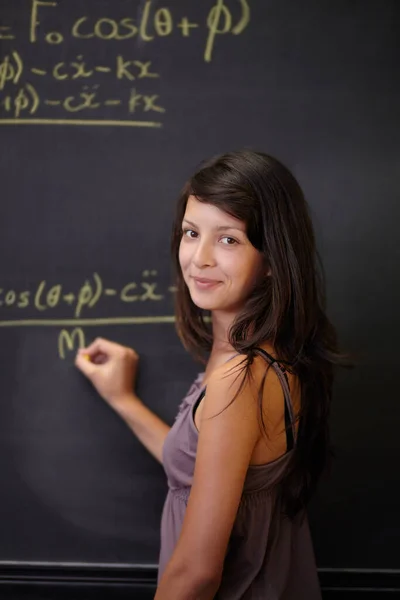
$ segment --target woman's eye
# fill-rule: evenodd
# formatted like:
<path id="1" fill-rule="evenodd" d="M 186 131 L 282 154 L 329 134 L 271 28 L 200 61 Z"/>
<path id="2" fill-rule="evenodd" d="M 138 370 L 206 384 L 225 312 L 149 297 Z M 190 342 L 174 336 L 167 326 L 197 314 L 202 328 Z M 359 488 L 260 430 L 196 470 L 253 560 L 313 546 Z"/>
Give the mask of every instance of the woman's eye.
<path id="1" fill-rule="evenodd" d="M 233 238 L 228 236 L 224 236 L 221 240 L 227 240 L 223 242 L 226 245 L 233 245 L 237 243 L 237 242 L 238 241 Z"/>
<path id="2" fill-rule="evenodd" d="M 189 238 L 194 239 L 197 235 L 197 234 L 194 230 L 188 229 L 183 229 L 183 235 Z"/>

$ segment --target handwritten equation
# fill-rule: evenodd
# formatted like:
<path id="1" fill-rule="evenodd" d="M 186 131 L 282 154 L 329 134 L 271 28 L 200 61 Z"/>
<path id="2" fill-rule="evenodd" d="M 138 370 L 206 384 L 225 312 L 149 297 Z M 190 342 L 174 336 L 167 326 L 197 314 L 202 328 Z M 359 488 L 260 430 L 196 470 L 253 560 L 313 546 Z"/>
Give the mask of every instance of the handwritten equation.
<path id="1" fill-rule="evenodd" d="M 170 286 L 165 290 L 159 290 L 156 270 L 144 270 L 138 280 L 128 282 L 118 288 L 107 287 L 99 274 L 95 272 L 75 290 L 68 290 L 60 283 L 50 284 L 45 280 L 38 282 L 33 289 L 18 290 L 14 289 L 0 288 L 0 317 L 6 315 L 7 309 L 15 308 L 26 311 L 32 309 L 37 313 L 41 314 L 50 312 L 58 307 L 65 305 L 70 307 L 72 316 L 78 318 L 97 306 L 105 298 L 112 298 L 119 303 L 139 303 L 160 302 L 168 295 L 173 294 L 176 290 L 174 286 Z"/>
<path id="2" fill-rule="evenodd" d="M 34 83 L 26 83 L 23 87 L 18 87 L 24 72 L 24 63 L 22 57 L 17 51 L 13 51 L 10 55 L 6 55 L 0 64 L 0 91 L 4 90 L 9 82 L 15 86 L 13 92 L 3 96 L 0 102 L 0 107 L 14 118 L 19 118 L 25 114 L 35 115 L 43 104 L 50 107 L 61 107 L 65 112 L 72 113 L 92 112 L 105 107 L 117 107 L 124 105 L 129 114 L 141 112 L 165 113 L 165 108 L 159 104 L 159 95 L 150 93 L 140 93 L 136 87 L 131 88 L 124 94 L 125 98 L 101 98 L 100 85 L 82 85 L 80 91 L 73 95 L 69 94 L 62 98 L 49 98 L 41 99 L 37 87 Z M 30 73 L 37 78 L 48 76 L 57 81 L 74 80 L 87 80 L 99 72 L 113 75 L 116 80 L 125 80 L 130 81 L 159 78 L 160 74 L 152 70 L 151 61 L 128 60 L 122 55 L 116 56 L 113 68 L 100 65 L 89 68 L 82 55 L 78 55 L 76 59 L 69 62 L 58 62 L 48 71 L 34 67 L 29 69 Z"/>
<path id="3" fill-rule="evenodd" d="M 9 115 L 16 119 L 24 115 L 36 115 L 42 105 L 49 107 L 60 107 L 68 113 L 79 113 L 86 114 L 95 112 L 104 107 L 114 107 L 125 106 L 126 111 L 131 114 L 154 112 L 159 113 L 165 113 L 165 108 L 159 104 L 158 95 L 139 93 L 137 88 L 131 88 L 124 98 L 109 98 L 101 96 L 98 85 L 92 87 L 84 86 L 79 93 L 59 98 L 49 98 L 41 99 L 37 90 L 33 85 L 29 83 L 16 90 L 14 94 L 5 95 L 0 102 L 0 107 Z M 162 123 L 156 122 L 142 121 L 141 126 L 159 127 Z"/>
<path id="4" fill-rule="evenodd" d="M 96 73 L 103 73 L 110 74 L 118 80 L 125 79 L 129 81 L 146 78 L 156 78 L 160 77 L 159 73 L 152 72 L 152 65 L 151 61 L 143 62 L 145 61 L 127 59 L 122 55 L 117 55 L 113 61 L 112 66 L 108 67 L 103 65 L 89 65 L 84 59 L 84 55 L 79 55 L 71 61 L 61 61 L 54 64 L 50 69 L 46 70 L 33 67 L 29 69 L 30 74 L 42 77 L 49 76 L 58 81 L 85 79 L 86 80 L 96 75 Z M 10 55 L 6 55 L 0 65 L 0 90 L 3 90 L 7 82 L 11 82 L 15 85 L 19 83 L 24 71 L 24 64 L 21 55 L 16 51 L 12 51 Z"/>
<path id="5" fill-rule="evenodd" d="M 132 39 L 140 40 L 149 47 L 171 37 L 187 40 L 200 35 L 204 42 L 203 60 L 209 64 L 214 58 L 218 38 L 243 34 L 250 22 L 249 0 L 217 0 L 204 15 L 201 22 L 193 20 L 186 14 L 176 15 L 177 9 L 156 6 L 156 0 L 135 3 L 137 17 L 126 16 L 116 19 L 109 16 L 97 18 L 79 14 L 63 27 L 63 32 L 51 26 L 52 19 L 58 24 L 62 18 L 62 2 L 27 0 L 28 19 L 25 32 L 20 26 L 16 32 L 0 13 L 0 40 L 4 49 L 0 58 L 0 124 L 81 124 L 162 127 L 161 117 L 168 111 L 160 92 L 159 83 L 162 75 L 156 64 L 157 60 L 135 56 L 125 49 Z M 114 54 L 107 52 L 107 60 L 97 60 L 93 43 L 109 43 Z M 28 44 L 29 52 L 18 47 L 19 42 Z M 88 47 L 87 54 L 82 52 L 82 45 Z M 79 43 L 79 52 L 73 51 Z"/>
<path id="6" fill-rule="evenodd" d="M 43 327 L 58 328 L 57 339 L 58 356 L 63 359 L 73 356 L 77 349 L 86 345 L 87 338 L 83 327 L 93 326 L 173 324 L 176 320 L 173 314 L 154 314 L 148 309 L 156 304 L 166 306 L 162 301 L 172 297 L 177 289 L 171 284 L 162 289 L 157 279 L 158 271 L 145 269 L 135 281 L 130 281 L 115 287 L 106 286 L 101 276 L 95 272 L 74 289 L 70 289 L 60 283 L 53 283 L 43 279 L 29 289 L 16 289 L 16 286 L 0 288 L 0 328 Z M 101 317 L 95 316 L 94 309 L 98 306 L 103 306 L 107 313 L 122 314 L 121 307 L 135 304 L 141 307 L 140 313 L 145 313 L 146 307 L 149 314 Z M 69 316 L 62 318 L 53 316 L 56 309 L 67 306 Z"/>

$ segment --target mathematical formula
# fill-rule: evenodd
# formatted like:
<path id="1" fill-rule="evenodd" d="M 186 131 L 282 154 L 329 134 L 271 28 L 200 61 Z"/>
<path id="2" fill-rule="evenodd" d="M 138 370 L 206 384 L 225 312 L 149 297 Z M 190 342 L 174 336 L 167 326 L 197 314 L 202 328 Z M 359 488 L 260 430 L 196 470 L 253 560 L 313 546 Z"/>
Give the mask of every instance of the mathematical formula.
<path id="1" fill-rule="evenodd" d="M 16 119 L 24 115 L 36 115 L 42 105 L 49 107 L 59 107 L 68 113 L 79 113 L 83 115 L 92 114 L 105 107 L 119 107 L 123 106 L 128 114 L 149 113 L 165 113 L 165 108 L 161 106 L 158 94 L 145 93 L 137 88 L 132 88 L 120 98 L 110 98 L 101 93 L 100 86 L 85 86 L 76 94 L 55 98 L 41 98 L 36 88 L 28 83 L 24 86 L 15 90 L 15 93 L 6 95 L 0 100 L 0 106 L 6 113 Z M 160 126 L 160 123 L 143 121 L 142 126 Z"/>
<path id="2" fill-rule="evenodd" d="M 75 290 L 67 290 L 61 283 L 51 284 L 45 280 L 38 282 L 33 289 L 23 289 L 23 290 L 0 288 L 0 319 L 6 316 L 7 309 L 16 308 L 26 311 L 32 309 L 37 313 L 48 313 L 60 306 L 70 306 L 71 313 L 74 318 L 79 318 L 84 314 L 93 309 L 104 299 L 113 299 L 115 303 L 138 303 L 161 302 L 166 296 L 175 293 L 175 286 L 170 286 L 165 290 L 159 290 L 157 279 L 157 270 L 145 270 L 137 280 L 128 282 L 117 288 L 113 288 L 106 286 L 101 276 L 95 272 L 92 277 L 87 279 Z"/>
<path id="3" fill-rule="evenodd" d="M 99 73 L 111 74 L 117 80 L 124 80 L 133 81 L 137 79 L 151 78 L 159 78 L 160 74 L 153 70 L 152 62 L 128 58 L 123 55 L 118 55 L 112 59 L 111 66 L 99 65 L 94 65 L 87 62 L 83 55 L 77 55 L 73 60 L 57 62 L 47 70 L 42 68 L 34 67 L 28 68 L 28 74 L 41 77 L 45 76 L 49 76 L 58 81 L 75 80 L 82 79 L 87 80 Z M 12 51 L 10 55 L 6 55 L 0 64 L 0 90 L 4 89 L 7 82 L 17 85 L 24 74 L 24 63 L 22 57 L 18 51 Z"/>
<path id="4" fill-rule="evenodd" d="M 141 14 L 137 19 L 127 16 L 117 20 L 109 17 L 94 19 L 87 16 L 80 16 L 74 20 L 69 29 L 67 36 L 61 31 L 44 29 L 41 19 L 45 16 L 47 21 L 57 10 L 59 3 L 46 1 L 32 0 L 30 4 L 29 33 L 27 32 L 31 44 L 43 41 L 50 45 L 58 45 L 75 39 L 90 40 L 95 38 L 108 41 L 113 40 L 118 41 L 129 40 L 136 37 L 145 42 L 151 42 L 158 38 L 164 38 L 177 32 L 183 37 L 190 37 L 192 30 L 205 29 L 207 33 L 205 42 L 204 61 L 211 62 L 216 36 L 229 34 L 238 35 L 248 26 L 250 19 L 250 8 L 247 0 L 238 0 L 241 14 L 235 24 L 229 4 L 223 0 L 217 0 L 215 4 L 210 10 L 203 23 L 194 22 L 187 15 L 175 17 L 172 10 L 166 7 L 156 8 L 156 0 L 145 0 Z M 11 40 L 16 39 L 11 26 L 3 25 L 0 28 L 0 39 Z"/>
<path id="5" fill-rule="evenodd" d="M 86 15 L 77 15 L 64 25 L 63 2 L 27 0 L 28 19 L 25 29 L 8 24 L 0 11 L 0 39 L 5 49 L 0 57 L 0 124 L 105 124 L 124 124 L 128 126 L 162 127 L 160 119 L 167 111 L 158 84 L 162 75 L 156 65 L 157 60 L 149 60 L 125 50 L 133 38 L 139 40 L 149 47 L 172 36 L 185 40 L 200 36 L 204 43 L 203 59 L 207 64 L 212 61 L 216 51 L 217 40 L 226 36 L 237 36 L 243 33 L 251 22 L 249 0 L 217 0 L 204 14 L 201 21 L 192 20 L 187 14 L 176 14 L 177 9 L 156 6 L 155 0 L 148 0 L 140 3 L 132 2 L 136 17 L 128 15 L 117 19 L 109 15 L 97 18 Z M 113 43 L 106 59 L 96 60 L 92 41 Z M 28 41 L 31 50 L 23 52 L 16 44 Z M 52 20 L 58 23 L 63 21 L 63 32 L 51 26 Z M 82 44 L 88 46 L 88 55 L 82 53 Z M 74 51 L 74 42 L 79 45 L 79 52 Z M 51 82 L 60 88 L 54 88 L 48 89 Z M 47 47 L 45 56 L 41 49 Z"/>

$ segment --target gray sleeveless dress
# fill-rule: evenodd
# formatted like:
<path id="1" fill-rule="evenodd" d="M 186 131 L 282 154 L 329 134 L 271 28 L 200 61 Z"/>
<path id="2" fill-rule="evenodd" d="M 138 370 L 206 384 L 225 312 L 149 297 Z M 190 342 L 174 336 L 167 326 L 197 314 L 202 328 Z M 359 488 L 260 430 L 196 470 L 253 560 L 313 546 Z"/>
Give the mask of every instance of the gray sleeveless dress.
<path id="1" fill-rule="evenodd" d="M 249 466 L 238 511 L 227 549 L 220 588 L 215 598 L 221 600 L 321 600 L 321 595 L 307 518 L 292 521 L 283 516 L 279 497 L 276 492 L 276 484 L 290 456 L 290 452 L 266 465 Z M 163 463 L 167 476 L 169 489 L 162 514 L 161 527 L 161 545 L 158 578 L 159 582 L 179 537 L 191 488 L 195 464 L 198 435 L 193 416 L 193 409 L 203 390 L 201 382 L 204 374 L 200 373 L 180 405 L 176 420 L 166 438 L 163 449 Z M 288 383 L 277 363 L 271 363 L 282 383 L 286 404 L 292 416 L 293 410 Z"/>

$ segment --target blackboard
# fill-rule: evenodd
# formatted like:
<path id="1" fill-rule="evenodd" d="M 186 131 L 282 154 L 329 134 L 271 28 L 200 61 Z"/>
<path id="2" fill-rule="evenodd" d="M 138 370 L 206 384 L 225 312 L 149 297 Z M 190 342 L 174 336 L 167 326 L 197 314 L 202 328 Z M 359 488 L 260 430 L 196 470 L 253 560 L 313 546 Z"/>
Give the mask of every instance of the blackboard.
<path id="1" fill-rule="evenodd" d="M 226 150 L 251 147 L 274 154 L 292 169 L 309 199 L 327 277 L 329 314 L 338 328 L 343 347 L 357 356 L 357 369 L 338 375 L 331 419 L 337 456 L 331 478 L 323 483 L 309 512 L 320 569 L 397 569 L 400 526 L 398 472 L 400 407 L 398 389 L 399 341 L 399 107 L 398 48 L 399 2 L 387 0 L 319 2 L 312 0 L 213 0 L 161 3 L 154 0 L 56 0 L 49 2 L 2 0 L 0 7 L 0 277 L 0 467 L 2 476 L 0 561 L 157 565 L 160 515 L 166 489 L 164 472 L 77 371 L 72 363 L 77 346 L 100 335 L 135 348 L 141 357 L 138 392 L 147 405 L 170 423 L 194 375 L 203 369 L 183 351 L 173 328 L 173 287 L 168 248 L 175 200 L 183 183 L 202 159 Z"/>

